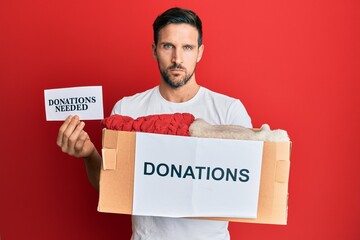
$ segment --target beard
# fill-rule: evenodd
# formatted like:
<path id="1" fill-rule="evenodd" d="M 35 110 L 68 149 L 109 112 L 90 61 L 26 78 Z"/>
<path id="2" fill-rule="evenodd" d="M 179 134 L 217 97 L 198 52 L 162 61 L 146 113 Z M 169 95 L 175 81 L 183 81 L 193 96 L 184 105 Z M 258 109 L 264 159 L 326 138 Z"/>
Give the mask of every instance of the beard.
<path id="1" fill-rule="evenodd" d="M 179 64 L 173 64 L 173 65 L 169 67 L 164 70 L 160 70 L 161 75 L 163 79 L 171 88 L 175 89 L 185 85 L 191 78 L 193 75 L 195 71 L 195 68 L 189 75 L 186 70 L 186 69 Z M 185 76 L 181 79 L 178 81 L 176 81 L 172 80 L 170 75 L 169 72 L 169 71 L 173 69 L 180 69 L 184 71 L 185 72 Z M 177 77 L 178 75 L 178 74 L 174 76 Z M 160 69 L 160 66 L 159 67 Z"/>

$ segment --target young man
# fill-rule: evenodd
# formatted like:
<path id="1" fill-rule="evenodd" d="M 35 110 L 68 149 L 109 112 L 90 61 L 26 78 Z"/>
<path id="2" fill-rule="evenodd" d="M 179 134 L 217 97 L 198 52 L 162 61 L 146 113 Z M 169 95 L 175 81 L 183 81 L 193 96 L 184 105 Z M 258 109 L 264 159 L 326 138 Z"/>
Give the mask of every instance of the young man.
<path id="1" fill-rule="evenodd" d="M 240 125 L 251 128 L 251 121 L 243 105 L 239 100 L 216 93 L 198 85 L 195 76 L 196 65 L 201 60 L 204 49 L 202 42 L 202 24 L 200 18 L 192 11 L 173 7 L 157 17 L 153 25 L 154 31 L 154 42 L 152 46 L 153 55 L 157 62 L 161 76 L 160 85 L 146 91 L 130 97 L 125 97 L 116 103 L 111 114 L 127 115 L 135 118 L 142 116 L 154 114 L 184 112 L 191 113 L 197 118 L 201 118 L 212 124 L 225 124 Z M 191 240 L 199 239 L 229 240 L 228 222 L 218 221 L 185 219 L 145 216 L 133 216 L 133 240 L 145 239 L 150 240 L 179 240 L 186 239 Z M 77 116 L 69 116 L 60 128 L 57 143 L 62 151 L 72 156 L 84 158 L 89 179 L 96 189 L 99 185 L 99 175 L 101 164 L 101 158 L 84 129 L 85 122 L 81 122 Z"/>

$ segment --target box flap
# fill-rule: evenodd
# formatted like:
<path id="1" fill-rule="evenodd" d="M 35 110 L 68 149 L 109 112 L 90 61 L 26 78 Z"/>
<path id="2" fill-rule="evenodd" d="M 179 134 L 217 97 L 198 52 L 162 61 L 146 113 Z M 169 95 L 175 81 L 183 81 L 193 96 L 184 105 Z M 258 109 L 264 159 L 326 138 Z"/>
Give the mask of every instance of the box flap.
<path id="1" fill-rule="evenodd" d="M 105 212 L 111 212 L 127 214 L 131 214 L 132 212 L 133 193 L 134 173 L 134 160 L 136 135 L 135 132 L 124 132 L 109 130 L 103 130 L 103 152 L 106 154 L 104 163 L 107 165 L 101 169 L 100 177 L 99 198 L 98 211 Z M 114 170 L 111 171 L 104 170 L 109 167 Z M 115 163 L 112 163 L 112 159 L 116 159 Z M 111 161 L 108 161 L 110 157 Z"/>
<path id="2" fill-rule="evenodd" d="M 115 170 L 116 168 L 116 160 L 117 136 L 117 132 L 113 131 L 105 131 L 105 129 L 103 129 L 103 135 L 102 162 L 102 169 L 105 170 Z"/>
<path id="3" fill-rule="evenodd" d="M 279 183 L 286 183 L 288 181 L 289 175 L 288 175 L 290 167 L 290 162 L 285 160 L 278 160 L 276 166 L 276 170 L 275 181 Z"/>
<path id="4" fill-rule="evenodd" d="M 116 168 L 116 149 L 111 149 L 103 148 L 102 151 L 102 169 L 105 170 L 115 170 Z"/>

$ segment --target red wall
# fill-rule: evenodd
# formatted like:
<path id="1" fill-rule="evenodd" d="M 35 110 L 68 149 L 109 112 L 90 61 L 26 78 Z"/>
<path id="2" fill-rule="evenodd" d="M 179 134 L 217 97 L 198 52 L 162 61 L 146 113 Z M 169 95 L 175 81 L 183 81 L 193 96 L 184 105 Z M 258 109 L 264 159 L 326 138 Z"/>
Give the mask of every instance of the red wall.
<path id="1" fill-rule="evenodd" d="M 360 240 L 359 222 L 360 208 L 360 172 L 358 129 L 360 110 L 360 26 L 359 1 L 344 0 L 266 1 L 212 1 L 205 4 L 201 1 L 93 1 L 77 0 L 49 1 L 1 0 L 0 5 L 0 75 L 2 90 L 0 95 L 1 113 L 0 206 L 0 239 L 129 239 L 131 232 L 130 216 L 97 213 L 97 193 L 88 183 L 82 160 L 69 157 L 61 153 L 55 143 L 59 122 L 45 122 L 43 89 L 90 85 L 103 85 L 105 115 L 109 114 L 114 103 L 124 96 L 145 90 L 159 82 L 157 66 L 151 55 L 152 32 L 151 25 L 157 14 L 175 5 L 194 9 L 203 18 L 205 53 L 198 67 L 197 77 L 199 84 L 241 99 L 247 108 L 255 127 L 267 122 L 274 128 L 287 129 L 293 141 L 289 193 L 289 217 L 287 226 L 230 223 L 231 239 L 293 239 Z M 87 129 L 100 149 L 101 131 L 99 121 L 86 121 Z"/>

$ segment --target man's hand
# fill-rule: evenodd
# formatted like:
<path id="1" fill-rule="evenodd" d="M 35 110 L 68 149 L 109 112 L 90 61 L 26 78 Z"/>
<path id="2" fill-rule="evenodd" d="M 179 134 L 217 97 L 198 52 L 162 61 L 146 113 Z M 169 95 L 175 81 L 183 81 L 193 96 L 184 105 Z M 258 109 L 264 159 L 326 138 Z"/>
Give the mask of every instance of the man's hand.
<path id="1" fill-rule="evenodd" d="M 65 154 L 66 153 L 71 156 L 79 158 L 86 158 L 90 156 L 94 152 L 95 148 L 94 144 L 91 141 L 87 133 L 83 130 L 85 123 L 81 121 L 78 116 L 69 116 L 60 127 L 57 139 L 57 144 Z"/>

